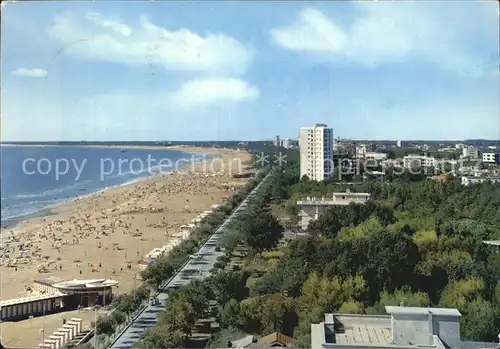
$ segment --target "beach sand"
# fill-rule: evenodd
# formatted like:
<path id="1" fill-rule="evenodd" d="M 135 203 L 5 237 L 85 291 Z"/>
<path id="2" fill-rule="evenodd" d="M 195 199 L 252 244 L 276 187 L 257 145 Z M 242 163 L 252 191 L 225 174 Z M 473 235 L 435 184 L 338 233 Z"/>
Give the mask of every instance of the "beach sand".
<path id="1" fill-rule="evenodd" d="M 165 245 L 182 224 L 186 224 L 202 212 L 211 209 L 212 205 L 219 204 L 235 190 L 246 183 L 245 179 L 232 179 L 230 175 L 244 170 L 244 164 L 250 162 L 251 154 L 231 150 L 190 148 L 178 148 L 183 151 L 220 155 L 218 159 L 209 160 L 203 164 L 192 166 L 175 173 L 159 175 L 133 184 L 114 188 L 52 208 L 50 216 L 28 220 L 2 231 L 2 244 L 0 250 L 2 257 L 0 268 L 1 282 L 0 287 L 2 300 L 30 295 L 26 290 L 35 279 L 44 279 L 50 276 L 72 279 L 110 278 L 120 282 L 114 293 L 130 291 L 141 282 L 135 278 L 139 273 L 138 262 L 152 249 Z M 11 323 L 1 323 L 1 335 L 4 345 L 29 348 L 37 345 L 40 341 L 41 318 Z M 92 316 L 75 312 L 46 316 L 45 332 L 48 336 L 60 325 L 63 317 L 84 317 L 89 327 Z M 127 264 L 133 266 L 129 271 Z"/>

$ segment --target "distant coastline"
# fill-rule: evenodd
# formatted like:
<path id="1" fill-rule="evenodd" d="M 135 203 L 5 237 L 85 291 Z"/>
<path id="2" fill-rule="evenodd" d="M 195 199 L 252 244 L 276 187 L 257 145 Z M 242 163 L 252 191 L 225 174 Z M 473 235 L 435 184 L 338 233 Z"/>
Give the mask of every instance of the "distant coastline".
<path id="1" fill-rule="evenodd" d="M 85 143 L 77 142 L 71 142 L 67 143 L 63 142 L 9 142 L 0 143 L 0 147 L 71 147 L 94 148 L 138 149 L 151 150 L 158 150 L 181 151 L 198 154 L 202 153 L 207 154 L 218 154 L 218 151 L 222 148 L 216 148 L 208 146 L 204 147 L 182 144 L 137 144 L 131 143 L 124 144 L 92 142 Z"/>

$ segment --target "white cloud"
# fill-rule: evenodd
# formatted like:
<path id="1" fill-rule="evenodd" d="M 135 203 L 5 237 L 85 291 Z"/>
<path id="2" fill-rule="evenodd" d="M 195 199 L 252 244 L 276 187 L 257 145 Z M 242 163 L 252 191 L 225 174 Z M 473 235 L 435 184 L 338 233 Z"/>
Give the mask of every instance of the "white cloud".
<path id="1" fill-rule="evenodd" d="M 312 53 L 316 56 L 328 61 L 343 60 L 353 61 L 366 66 L 375 66 L 385 62 L 392 62 L 412 56 L 437 65 L 444 69 L 465 75 L 489 74 L 498 67 L 494 57 L 498 57 L 498 11 L 493 3 L 478 2 L 471 4 L 453 2 L 450 7 L 440 2 L 389 2 L 385 3 L 355 2 L 354 7 L 356 16 L 349 26 L 343 25 L 319 11 L 310 8 L 302 10 L 294 23 L 284 27 L 272 29 L 269 34 L 274 43 L 288 50 Z M 489 50 L 485 55 L 478 52 L 478 45 Z"/>
<path id="2" fill-rule="evenodd" d="M 132 26 L 113 20 L 105 19 L 99 13 L 89 13 L 84 19 L 69 13 L 55 17 L 55 22 L 48 30 L 49 37 L 64 46 L 64 53 L 82 59 L 113 62 L 139 67 L 151 65 L 158 65 L 168 70 L 233 74 L 244 74 L 255 54 L 253 48 L 245 45 L 230 36 L 220 33 L 209 33 L 203 36 L 185 28 L 174 30 L 170 30 L 152 23 L 145 17 L 141 17 L 139 25 Z"/>
<path id="3" fill-rule="evenodd" d="M 279 29 L 272 29 L 270 33 L 273 39 L 280 45 L 287 49 L 297 51 L 324 52 L 339 52 L 345 46 L 346 35 L 338 26 L 331 22 L 320 12 L 313 9 L 305 9 L 300 13 L 297 22 L 288 27 Z"/>
<path id="4" fill-rule="evenodd" d="M 93 12 L 87 14 L 86 18 L 91 21 L 105 28 L 109 28 L 114 31 L 125 36 L 129 36 L 133 33 L 130 27 L 119 22 L 111 20 L 103 19 L 101 15 L 98 13 Z"/>
<path id="5" fill-rule="evenodd" d="M 42 78 L 46 76 L 47 75 L 47 71 L 43 69 L 32 69 L 20 68 L 11 72 L 11 75 L 21 77 L 38 78 Z"/>
<path id="6" fill-rule="evenodd" d="M 182 107 L 202 106 L 211 105 L 215 103 L 251 101 L 258 99 L 260 92 L 258 88 L 251 85 L 244 81 L 231 78 L 208 78 L 206 79 L 193 80 L 183 84 L 181 88 L 170 96 L 170 100 L 174 103 Z"/>

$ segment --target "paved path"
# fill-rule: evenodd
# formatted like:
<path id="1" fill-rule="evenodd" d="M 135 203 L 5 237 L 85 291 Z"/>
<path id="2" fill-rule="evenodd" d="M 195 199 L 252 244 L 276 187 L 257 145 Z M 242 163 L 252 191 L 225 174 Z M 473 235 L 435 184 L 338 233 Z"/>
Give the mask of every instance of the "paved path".
<path id="1" fill-rule="evenodd" d="M 216 246 L 223 235 L 224 230 L 233 219 L 237 217 L 246 209 L 249 199 L 253 197 L 260 186 L 267 178 L 268 174 L 233 212 L 198 251 L 198 258 L 193 258 L 187 262 L 184 266 L 164 287 L 160 292 L 158 296 L 159 304 L 155 305 L 148 305 L 136 318 L 111 344 L 108 348 L 115 349 L 129 349 L 135 343 L 141 339 L 147 329 L 155 326 L 158 321 L 158 316 L 165 308 L 165 303 L 168 296 L 168 291 L 186 286 L 190 282 L 196 278 L 201 279 L 208 277 L 218 257 L 224 255 L 224 253 L 215 251 Z"/>

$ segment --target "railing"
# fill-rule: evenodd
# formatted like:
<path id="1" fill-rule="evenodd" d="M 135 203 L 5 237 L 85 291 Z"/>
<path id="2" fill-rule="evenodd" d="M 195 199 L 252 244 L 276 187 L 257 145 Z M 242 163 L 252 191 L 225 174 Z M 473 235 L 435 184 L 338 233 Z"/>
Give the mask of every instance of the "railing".
<path id="1" fill-rule="evenodd" d="M 77 347 L 89 341 L 91 337 L 92 338 L 93 338 L 94 328 L 91 328 L 89 332 L 81 339 L 76 343 L 76 347 Z"/>

